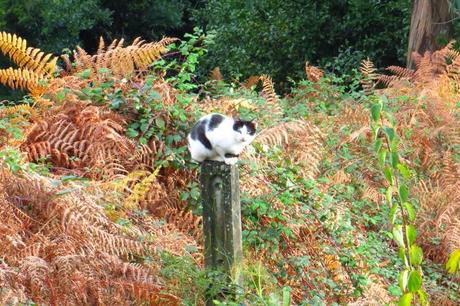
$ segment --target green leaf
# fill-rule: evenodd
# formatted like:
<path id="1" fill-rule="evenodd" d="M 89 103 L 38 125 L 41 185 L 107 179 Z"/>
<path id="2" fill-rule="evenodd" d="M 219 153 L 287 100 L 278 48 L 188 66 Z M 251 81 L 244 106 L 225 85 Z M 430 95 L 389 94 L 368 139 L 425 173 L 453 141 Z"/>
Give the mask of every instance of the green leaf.
<path id="1" fill-rule="evenodd" d="M 385 164 L 387 151 L 385 150 L 381 150 L 378 155 L 378 159 L 380 167 L 382 167 L 383 168 Z"/>
<path id="2" fill-rule="evenodd" d="M 408 169 L 405 165 L 399 163 L 397 166 L 397 168 L 400 172 L 402 176 L 406 179 L 409 179 L 411 175 L 410 176 L 410 171 Z"/>
<path id="3" fill-rule="evenodd" d="M 383 107 L 384 104 L 388 104 L 388 97 L 384 95 L 383 95 L 379 97 L 381 98 L 380 99 L 382 107 Z"/>
<path id="4" fill-rule="evenodd" d="M 420 265 L 423 259 L 423 253 L 422 248 L 416 245 L 412 245 L 410 248 L 409 253 L 411 261 L 412 264 L 416 266 Z"/>
<path id="5" fill-rule="evenodd" d="M 138 136 L 139 135 L 138 131 L 137 131 L 132 128 L 128 128 L 126 132 L 126 135 L 130 138 L 134 138 Z"/>
<path id="6" fill-rule="evenodd" d="M 386 190 L 385 194 L 386 200 L 389 206 L 391 206 L 393 202 L 392 200 L 393 192 L 393 187 L 391 186 L 389 186 Z"/>
<path id="7" fill-rule="evenodd" d="M 59 91 L 56 95 L 56 99 L 59 101 L 57 102 L 62 102 L 65 98 L 66 93 L 65 92 L 63 89 L 62 91 Z"/>
<path id="8" fill-rule="evenodd" d="M 394 224 L 396 219 L 396 214 L 398 206 L 398 204 L 396 203 L 394 203 L 391 208 L 390 211 L 389 215 L 391 224 Z"/>
<path id="9" fill-rule="evenodd" d="M 460 249 L 457 249 L 451 253 L 448 260 L 446 264 L 446 268 L 449 273 L 455 273 L 459 270 L 460 266 Z"/>
<path id="10" fill-rule="evenodd" d="M 380 152 L 381 146 L 382 148 L 383 140 L 380 138 L 376 140 L 374 146 L 374 151 L 376 152 Z"/>
<path id="11" fill-rule="evenodd" d="M 405 184 L 401 184 L 399 188 L 399 193 L 401 200 L 401 202 L 407 202 L 408 200 L 409 189 L 408 188 Z"/>
<path id="12" fill-rule="evenodd" d="M 373 121 L 375 122 L 380 120 L 381 111 L 382 107 L 381 103 L 372 105 L 371 110 L 371 116 Z"/>
<path id="13" fill-rule="evenodd" d="M 389 127 L 384 127 L 383 130 L 384 132 L 387 136 L 390 142 L 394 142 L 393 141 L 395 138 L 395 134 L 396 136 L 394 129 Z"/>
<path id="14" fill-rule="evenodd" d="M 91 69 L 87 69 L 85 70 L 84 70 L 78 73 L 77 76 L 81 78 L 82 79 L 88 79 L 91 75 Z"/>
<path id="15" fill-rule="evenodd" d="M 403 237 L 402 226 L 400 225 L 395 225 L 393 228 L 392 232 L 394 240 L 396 241 L 399 246 L 404 247 L 404 242 Z"/>
<path id="16" fill-rule="evenodd" d="M 61 190 L 56 192 L 55 194 L 56 196 L 60 196 L 65 194 L 74 192 L 74 191 L 78 190 L 78 188 L 72 187 L 70 188 L 63 189 Z"/>
<path id="17" fill-rule="evenodd" d="M 395 152 L 399 151 L 398 150 L 398 145 L 399 141 L 397 137 L 395 137 L 390 143 L 390 151 Z"/>
<path id="18" fill-rule="evenodd" d="M 420 272 L 414 270 L 412 271 L 411 271 L 409 276 L 408 283 L 407 285 L 410 292 L 414 292 L 418 291 L 421 287 L 422 283 L 422 277 L 420 273 Z"/>
<path id="19" fill-rule="evenodd" d="M 407 293 L 402 296 L 401 297 L 398 303 L 398 306 L 410 306 L 412 300 L 413 294 L 409 292 L 410 293 Z"/>
<path id="20" fill-rule="evenodd" d="M 391 164 L 394 169 L 397 169 L 397 167 L 399 163 L 399 156 L 397 152 L 391 152 L 390 159 Z"/>
<path id="21" fill-rule="evenodd" d="M 283 287 L 283 300 L 282 304 L 283 306 L 287 306 L 291 305 L 291 288 L 289 287 Z"/>
<path id="22" fill-rule="evenodd" d="M 155 122 L 157 126 L 158 127 L 162 130 L 166 129 L 165 128 L 165 121 L 161 118 L 157 118 L 155 121 Z"/>
<path id="23" fill-rule="evenodd" d="M 415 228 L 414 225 L 410 224 L 406 225 L 406 231 L 407 239 L 409 246 L 412 246 L 414 243 L 416 239 L 417 233 Z"/>
<path id="24" fill-rule="evenodd" d="M 405 249 L 402 247 L 400 247 L 398 251 L 398 255 L 399 257 L 403 262 L 405 266 L 409 266 L 409 263 L 408 265 Z"/>
<path id="25" fill-rule="evenodd" d="M 384 171 L 384 175 L 386 179 L 390 185 L 393 185 L 393 172 L 392 168 L 388 167 L 385 167 Z"/>
<path id="26" fill-rule="evenodd" d="M 426 292 L 422 289 L 418 290 L 417 292 L 419 296 L 419 299 L 422 306 L 428 305 L 428 296 Z"/>
<path id="27" fill-rule="evenodd" d="M 415 214 L 416 216 L 415 210 L 412 204 L 408 202 L 404 202 L 403 205 L 406 209 L 410 221 L 414 221 L 415 219 Z"/>
<path id="28" fill-rule="evenodd" d="M 407 286 L 409 277 L 409 270 L 405 269 L 406 270 L 401 271 L 398 278 L 399 285 L 401 289 L 403 292 L 406 291 Z"/>

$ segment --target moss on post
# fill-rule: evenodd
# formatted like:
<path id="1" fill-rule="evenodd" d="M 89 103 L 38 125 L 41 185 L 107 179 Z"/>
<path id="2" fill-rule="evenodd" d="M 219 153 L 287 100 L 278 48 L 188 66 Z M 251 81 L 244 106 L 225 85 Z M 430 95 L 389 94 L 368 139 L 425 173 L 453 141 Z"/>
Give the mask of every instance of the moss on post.
<path id="1" fill-rule="evenodd" d="M 201 194 L 203 206 L 203 225 L 205 240 L 205 265 L 207 269 L 218 271 L 222 271 L 227 274 L 230 280 L 238 285 L 242 286 L 242 280 L 240 271 L 242 260 L 242 240 L 241 217 L 239 186 L 239 171 L 236 165 L 230 166 L 222 162 L 212 161 L 204 161 L 201 166 Z"/>

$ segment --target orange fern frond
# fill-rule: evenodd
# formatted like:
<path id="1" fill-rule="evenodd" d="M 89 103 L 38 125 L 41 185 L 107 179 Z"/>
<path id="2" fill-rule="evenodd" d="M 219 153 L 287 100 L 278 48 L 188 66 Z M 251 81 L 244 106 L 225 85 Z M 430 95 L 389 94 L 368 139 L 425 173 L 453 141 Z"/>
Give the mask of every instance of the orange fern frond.
<path id="1" fill-rule="evenodd" d="M 377 70 L 374 65 L 372 61 L 368 58 L 361 62 L 360 71 L 364 78 L 361 82 L 364 91 L 366 95 L 371 95 L 372 91 L 375 86 L 375 81 L 377 77 L 376 70 Z"/>
<path id="2" fill-rule="evenodd" d="M 124 40 L 117 41 L 113 41 L 105 52 L 102 47 L 99 49 L 97 54 L 91 57 L 81 48 L 75 52 L 75 58 L 80 69 L 95 68 L 93 69 L 107 68 L 111 69 L 114 74 L 122 76 L 131 74 L 136 69 L 143 70 L 147 69 L 150 64 L 161 57 L 167 50 L 166 46 L 178 40 L 174 38 L 165 37 L 158 42 L 146 43 L 138 38 L 136 38 L 130 46 L 123 47 Z"/>
<path id="3" fill-rule="evenodd" d="M 261 95 L 266 99 L 267 103 L 272 109 L 273 113 L 282 113 L 281 109 L 279 105 L 279 100 L 277 95 L 274 89 L 273 81 L 272 81 L 271 77 L 270 77 L 266 75 L 259 76 L 259 80 L 262 81 L 262 90 Z"/>
<path id="4" fill-rule="evenodd" d="M 220 70 L 220 67 L 215 67 L 215 68 L 211 70 L 209 78 L 212 80 L 217 81 L 223 81 L 223 76 Z"/>
<path id="5" fill-rule="evenodd" d="M 405 68 L 397 66 L 390 66 L 385 69 L 387 70 L 394 74 L 395 76 L 399 78 L 403 78 L 410 79 L 414 77 L 415 71 L 412 69 Z"/>
<path id="6" fill-rule="evenodd" d="M 157 180 L 157 176 L 160 169 L 161 168 L 157 168 L 156 170 L 137 184 L 134 187 L 132 192 L 129 197 L 128 197 L 124 203 L 124 207 L 127 208 L 131 209 L 137 206 L 139 202 L 140 201 L 144 198 L 146 194 L 150 189 L 152 184 Z"/>
<path id="7" fill-rule="evenodd" d="M 396 76 L 392 75 L 379 75 L 377 78 L 378 81 L 387 87 L 391 86 L 393 83 L 394 82 L 399 80 L 400 79 Z"/>
<path id="8" fill-rule="evenodd" d="M 260 79 L 260 76 L 252 75 L 254 76 L 250 76 L 241 86 L 247 89 L 249 89 L 253 86 L 257 85 Z"/>
<path id="9" fill-rule="evenodd" d="M 309 64 L 308 60 L 305 64 L 305 72 L 308 79 L 310 81 L 314 83 L 318 82 L 324 75 L 324 71 L 317 67 Z"/>
<path id="10" fill-rule="evenodd" d="M 39 84 L 42 80 L 40 76 L 34 72 L 26 69 L 15 69 L 11 68 L 5 69 L 0 69 L 0 83 L 13 89 L 24 89 L 30 91 L 34 95 L 38 95 L 44 91 L 44 87 Z"/>
<path id="11" fill-rule="evenodd" d="M 52 74 L 55 70 L 57 61 L 57 57 L 53 57 L 51 53 L 46 55 L 39 49 L 28 47 L 26 40 L 6 32 L 0 32 L 0 51 L 11 58 L 11 60 L 17 64 L 21 68 L 25 68 L 39 76 L 42 76 L 46 74 Z"/>

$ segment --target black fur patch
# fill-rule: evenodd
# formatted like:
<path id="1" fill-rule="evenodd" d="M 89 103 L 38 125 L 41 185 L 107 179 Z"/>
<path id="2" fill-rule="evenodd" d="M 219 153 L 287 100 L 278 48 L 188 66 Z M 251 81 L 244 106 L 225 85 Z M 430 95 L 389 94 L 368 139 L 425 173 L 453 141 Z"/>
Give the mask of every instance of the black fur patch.
<path id="1" fill-rule="evenodd" d="M 236 154 L 226 153 L 225 156 L 227 158 L 238 157 L 240 156 Z"/>
<path id="2" fill-rule="evenodd" d="M 223 116 L 219 114 L 213 114 L 211 117 L 209 124 L 209 130 L 211 130 L 211 131 L 217 127 L 218 127 L 220 123 L 224 120 L 224 116 Z"/>
<path id="3" fill-rule="evenodd" d="M 237 122 L 236 120 L 233 126 L 233 130 L 237 131 L 241 129 L 244 125 L 245 127 L 246 125 L 248 132 L 251 136 L 255 134 L 256 130 L 256 126 L 254 122 L 250 121 L 238 120 Z"/>
<path id="4" fill-rule="evenodd" d="M 197 123 L 192 129 L 191 133 L 191 137 L 194 141 L 198 139 L 207 149 L 211 150 L 212 146 L 205 134 L 206 128 L 207 120 L 202 120 Z"/>

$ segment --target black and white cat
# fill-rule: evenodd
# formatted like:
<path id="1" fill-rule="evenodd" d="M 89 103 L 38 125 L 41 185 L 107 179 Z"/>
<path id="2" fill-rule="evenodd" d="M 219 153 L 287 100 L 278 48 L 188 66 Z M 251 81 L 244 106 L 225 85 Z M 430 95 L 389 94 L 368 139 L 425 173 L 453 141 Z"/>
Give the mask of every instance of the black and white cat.
<path id="1" fill-rule="evenodd" d="M 188 136 L 188 146 L 192 159 L 198 162 L 209 160 L 222 161 L 229 165 L 233 165 L 238 161 L 238 157 L 245 147 L 253 141 L 256 135 L 256 131 L 257 123 L 250 121 L 238 120 L 219 114 L 214 113 L 202 117 L 194 126 Z"/>

